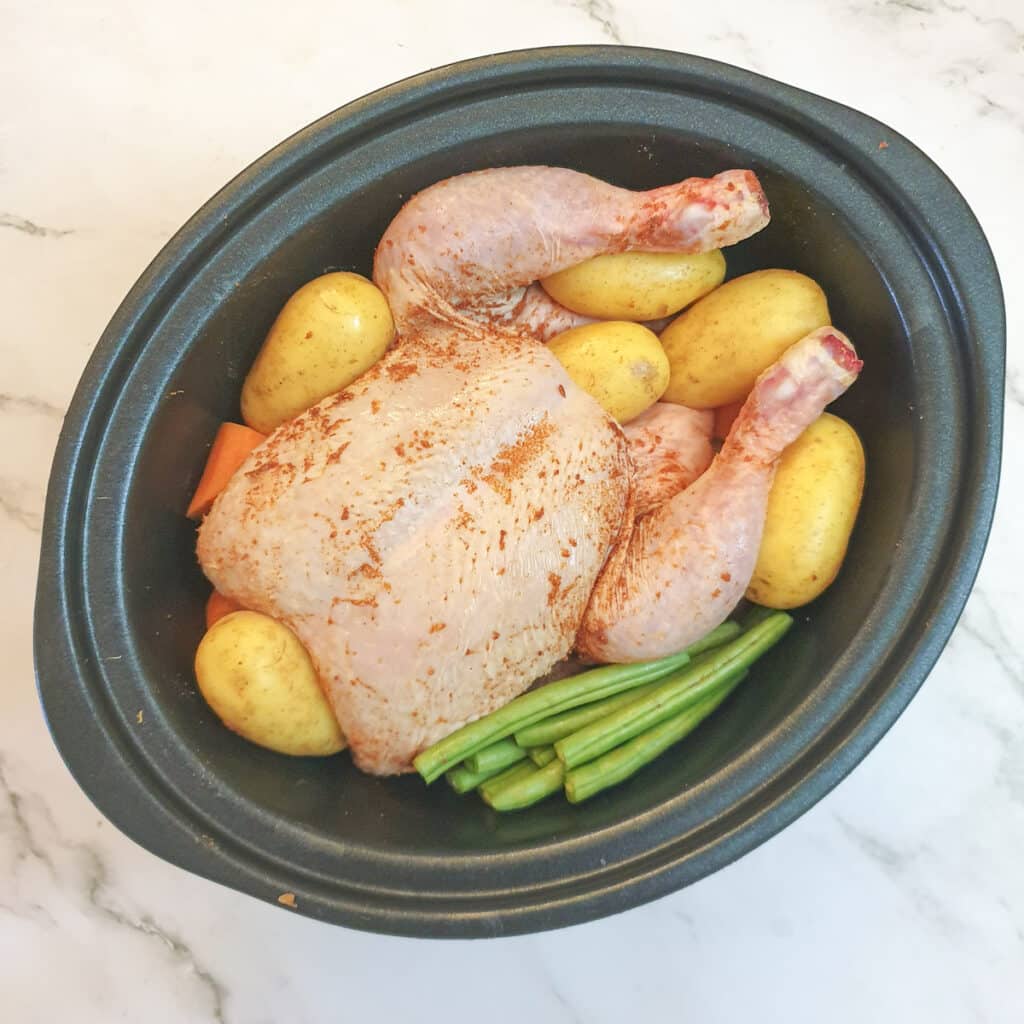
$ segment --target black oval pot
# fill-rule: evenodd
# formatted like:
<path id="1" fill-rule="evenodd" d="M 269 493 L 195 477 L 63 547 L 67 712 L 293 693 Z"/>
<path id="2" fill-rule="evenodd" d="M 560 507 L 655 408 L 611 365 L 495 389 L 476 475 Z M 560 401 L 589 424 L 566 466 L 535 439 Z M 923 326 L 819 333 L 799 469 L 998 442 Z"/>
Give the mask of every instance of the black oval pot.
<path id="1" fill-rule="evenodd" d="M 99 342 L 69 409 L 50 478 L 36 608 L 35 645 L 40 693 L 54 738 L 73 775 L 104 814 L 134 840 L 176 865 L 268 901 L 293 892 L 296 912 L 358 928 L 421 936 L 482 936 L 534 931 L 597 917 L 650 900 L 707 875 L 776 833 L 826 793 L 866 754 L 912 698 L 954 627 L 979 566 L 995 502 L 1000 456 L 1005 329 L 998 275 L 983 234 L 960 194 L 929 159 L 891 129 L 855 111 L 729 66 L 668 52 L 607 46 L 526 51 L 472 61 L 416 77 L 346 106 L 281 144 L 222 190 L 170 241 L 128 295 Z M 728 253 L 730 275 L 777 265 L 811 273 L 827 290 L 836 324 L 852 336 L 867 364 L 861 380 L 835 409 L 854 424 L 865 442 L 869 471 L 863 508 L 841 577 L 725 706 L 695 736 L 628 783 L 577 808 L 557 799 L 518 815 L 496 816 L 478 801 L 411 778 L 380 780 L 359 774 L 346 759 L 292 760 L 250 746 L 220 726 L 196 692 L 190 662 L 201 634 L 206 586 L 194 558 L 194 528 L 182 515 L 218 422 L 237 417 L 241 380 L 279 307 L 296 286 L 332 267 L 368 272 L 375 242 L 406 196 L 440 179 L 474 168 L 521 163 L 563 164 L 636 189 L 738 166 L 754 168 L 767 188 L 774 216 L 770 228 Z"/>

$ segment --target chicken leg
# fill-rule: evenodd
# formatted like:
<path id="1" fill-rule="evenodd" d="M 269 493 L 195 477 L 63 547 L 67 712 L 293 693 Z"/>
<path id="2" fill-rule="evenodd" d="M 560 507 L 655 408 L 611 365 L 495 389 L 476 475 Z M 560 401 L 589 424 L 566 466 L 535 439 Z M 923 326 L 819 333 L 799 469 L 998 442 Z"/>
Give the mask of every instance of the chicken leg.
<path id="1" fill-rule="evenodd" d="M 770 488 L 780 454 L 820 413 L 854 381 L 862 365 L 848 339 L 831 326 L 815 330 L 794 345 L 759 377 L 713 464 L 694 484 L 637 521 L 631 537 L 610 559 L 595 587 L 576 645 L 581 653 L 600 661 L 631 662 L 661 657 L 678 651 L 723 621 L 745 593 L 756 563 Z"/>

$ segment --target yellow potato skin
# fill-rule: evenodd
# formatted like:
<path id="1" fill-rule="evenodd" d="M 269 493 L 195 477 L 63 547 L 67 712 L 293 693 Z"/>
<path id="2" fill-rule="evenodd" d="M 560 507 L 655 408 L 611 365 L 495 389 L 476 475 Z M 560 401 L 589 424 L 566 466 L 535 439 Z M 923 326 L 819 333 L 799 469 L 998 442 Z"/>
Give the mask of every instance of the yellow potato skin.
<path id="1" fill-rule="evenodd" d="M 195 657 L 195 672 L 201 693 L 222 722 L 245 739 L 279 753 L 297 756 L 326 756 L 342 750 L 346 744 L 305 648 L 290 629 L 270 617 L 251 611 L 237 611 L 217 621 L 202 638 Z"/>
<path id="2" fill-rule="evenodd" d="M 671 366 L 671 379 L 663 399 L 696 408 L 712 408 L 738 401 L 748 394 L 757 376 L 806 333 L 831 323 L 826 297 L 820 286 L 809 277 L 791 270 L 769 269 L 749 273 L 724 284 L 686 310 L 661 333 L 661 340 Z"/>
<path id="3" fill-rule="evenodd" d="M 540 284 L 550 296 L 562 305 L 578 313 L 599 319 L 637 322 L 670 316 L 707 294 L 724 280 L 726 269 L 725 258 L 719 249 L 700 254 L 630 252 L 598 256 L 543 279 Z"/>
<path id="4" fill-rule="evenodd" d="M 605 410 L 619 422 L 624 423 L 637 416 L 659 400 L 669 381 L 669 364 L 657 336 L 647 328 L 631 322 L 608 321 L 573 328 L 556 336 L 547 344 L 575 383 L 599 402 Z"/>
<path id="5" fill-rule="evenodd" d="M 859 508 L 865 477 L 865 462 L 862 444 L 850 424 L 826 412 L 783 452 L 769 497 L 764 531 L 755 570 L 745 596 L 758 604 L 777 609 L 795 608 L 814 600 L 832 583 L 840 569 Z"/>
<path id="6" fill-rule="evenodd" d="M 332 393 L 342 390 L 380 359 L 395 337 L 394 321 L 383 293 L 366 278 L 350 272 L 334 272 L 310 281 L 291 296 L 274 322 L 243 384 L 241 401 L 243 420 L 251 427 L 265 434 Z"/>

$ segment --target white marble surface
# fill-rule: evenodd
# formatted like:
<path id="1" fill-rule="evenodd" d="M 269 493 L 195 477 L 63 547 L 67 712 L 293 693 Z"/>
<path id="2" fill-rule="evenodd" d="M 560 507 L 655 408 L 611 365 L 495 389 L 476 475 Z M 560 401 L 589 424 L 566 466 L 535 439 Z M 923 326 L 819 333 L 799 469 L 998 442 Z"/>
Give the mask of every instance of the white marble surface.
<path id="1" fill-rule="evenodd" d="M 1010 1022 L 1024 1020 L 1024 659 L 1024 540 L 1017 520 L 1024 496 L 1019 446 L 1024 440 L 1024 310 L 1020 174 L 1024 161 L 1024 8 L 1019 0 L 848 0 L 843 4 L 753 0 L 697 5 L 660 0 L 518 0 L 514 17 L 484 16 L 480 0 L 382 0 L 366 5 L 300 0 L 284 5 L 197 2 L 6 3 L 0 4 L 0 424 L 0 640 L 6 665 L 0 697 L 0 1013 L 4 1021 L 315 1022 L 347 1018 L 564 1021 L 663 1020 Z M 137 848 L 100 818 L 67 773 L 49 739 L 36 700 L 29 644 L 43 486 L 63 410 L 98 335 L 127 288 L 173 230 L 223 182 L 293 129 L 377 86 L 438 64 L 498 50 L 544 44 L 612 41 L 674 48 L 736 63 L 862 108 L 910 136 L 945 168 L 976 210 L 993 244 L 1007 290 L 1010 336 L 1006 454 L 1000 509 L 979 583 L 951 644 L 918 698 L 863 765 L 837 790 L 784 833 L 731 867 L 684 892 L 612 919 L 545 935 L 485 942 L 419 942 L 379 937 L 323 926 L 191 877 Z"/>

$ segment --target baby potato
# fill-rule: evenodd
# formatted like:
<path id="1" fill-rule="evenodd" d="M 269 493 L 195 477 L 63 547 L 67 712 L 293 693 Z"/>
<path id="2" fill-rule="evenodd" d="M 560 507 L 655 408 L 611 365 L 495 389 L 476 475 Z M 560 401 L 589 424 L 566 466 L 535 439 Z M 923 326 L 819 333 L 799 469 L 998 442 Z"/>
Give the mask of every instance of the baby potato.
<path id="1" fill-rule="evenodd" d="M 790 346 L 812 330 L 831 323 L 825 294 L 816 282 L 802 274 L 788 270 L 770 269 L 753 272 L 725 283 L 685 311 L 662 332 L 661 340 L 671 366 L 671 377 L 664 399 L 694 408 L 712 408 L 736 402 L 748 394 L 757 376 L 777 359 Z"/>
<path id="2" fill-rule="evenodd" d="M 243 419 L 251 427 L 265 434 L 330 394 L 342 390 L 380 359 L 394 339 L 395 329 L 390 309 L 382 292 L 366 278 L 350 272 L 333 272 L 314 279 L 295 292 L 287 301 L 270 330 L 243 384 L 241 402 Z"/>
<path id="3" fill-rule="evenodd" d="M 669 364 L 657 336 L 647 328 L 631 322 L 607 321 L 573 328 L 558 335 L 548 343 L 548 347 L 559 360 L 572 380 L 601 404 L 604 409 L 620 423 L 628 422 L 658 401 L 667 386 L 669 378 Z"/>
<path id="4" fill-rule="evenodd" d="M 782 455 L 770 493 L 764 531 L 756 566 L 745 596 L 756 603 L 778 609 L 794 608 L 814 600 L 831 584 L 840 569 L 859 508 L 865 476 L 865 463 L 862 445 L 851 425 L 827 412 L 814 422 Z"/>
<path id="5" fill-rule="evenodd" d="M 205 634 L 195 656 L 195 671 L 199 687 L 208 704 L 226 726 L 251 742 L 278 752 L 298 756 L 320 756 L 333 754 L 344 748 L 346 744 L 306 650 L 294 633 L 279 621 L 245 609 L 220 618 Z"/>
<path id="6" fill-rule="evenodd" d="M 598 256 L 543 279 L 541 284 L 547 293 L 563 306 L 580 314 L 606 320 L 639 321 L 658 319 L 674 314 L 721 284 L 726 273 L 725 258 L 719 249 L 700 254 L 631 252 Z"/>

